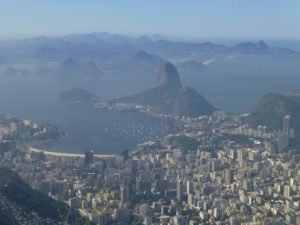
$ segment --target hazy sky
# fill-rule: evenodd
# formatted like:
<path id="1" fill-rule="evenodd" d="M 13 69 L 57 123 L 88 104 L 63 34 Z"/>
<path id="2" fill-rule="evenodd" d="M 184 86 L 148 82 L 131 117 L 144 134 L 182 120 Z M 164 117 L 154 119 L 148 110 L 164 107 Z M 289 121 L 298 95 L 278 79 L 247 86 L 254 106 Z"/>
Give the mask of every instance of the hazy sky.
<path id="1" fill-rule="evenodd" d="M 74 33 L 99 32 L 103 31 L 122 34 L 136 35 L 145 34 L 159 34 L 182 38 L 204 38 L 208 37 L 229 38 L 279 38 L 300 39 L 300 0 L 0 0 L 0 38 L 33 36 L 38 35 L 58 35 Z"/>

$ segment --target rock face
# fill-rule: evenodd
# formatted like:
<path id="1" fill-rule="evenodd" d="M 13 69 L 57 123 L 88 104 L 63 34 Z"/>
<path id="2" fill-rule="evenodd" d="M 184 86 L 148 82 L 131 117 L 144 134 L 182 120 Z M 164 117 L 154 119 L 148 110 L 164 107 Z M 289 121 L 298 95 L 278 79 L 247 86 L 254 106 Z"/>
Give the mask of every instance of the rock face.
<path id="1" fill-rule="evenodd" d="M 159 86 L 166 85 L 176 87 L 182 87 L 181 82 L 179 74 L 177 70 L 171 63 L 167 62 L 168 63 L 164 63 L 161 67 L 157 78 L 157 83 Z"/>
<path id="2" fill-rule="evenodd" d="M 121 74 L 128 72 L 131 74 L 133 73 L 141 75 L 147 75 L 147 76 L 155 74 L 158 70 L 160 66 L 165 60 L 153 54 L 150 54 L 144 51 L 138 51 L 131 54 L 125 54 L 127 55 L 122 54 L 114 56 L 109 62 L 109 70 L 113 71 L 117 71 L 119 73 L 123 73 Z"/>
<path id="3" fill-rule="evenodd" d="M 166 63 L 162 65 L 157 80 L 158 86 L 138 94 L 126 97 L 115 99 L 114 102 L 133 103 L 143 105 L 151 106 L 156 112 L 161 113 L 177 116 L 191 116 L 196 117 L 200 115 L 207 115 L 212 114 L 216 109 L 204 98 L 195 90 L 191 88 L 182 86 L 179 74 L 176 68 L 170 63 Z"/>

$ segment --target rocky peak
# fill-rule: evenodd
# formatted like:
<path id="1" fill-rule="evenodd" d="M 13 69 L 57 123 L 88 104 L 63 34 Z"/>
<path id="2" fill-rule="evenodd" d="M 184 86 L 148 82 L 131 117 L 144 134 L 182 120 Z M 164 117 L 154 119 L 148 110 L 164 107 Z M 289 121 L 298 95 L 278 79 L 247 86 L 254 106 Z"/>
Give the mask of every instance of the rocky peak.
<path id="1" fill-rule="evenodd" d="M 158 74 L 157 82 L 159 86 L 165 85 L 177 87 L 181 87 L 181 82 L 179 74 L 175 66 L 168 62 L 163 64 L 162 65 Z"/>

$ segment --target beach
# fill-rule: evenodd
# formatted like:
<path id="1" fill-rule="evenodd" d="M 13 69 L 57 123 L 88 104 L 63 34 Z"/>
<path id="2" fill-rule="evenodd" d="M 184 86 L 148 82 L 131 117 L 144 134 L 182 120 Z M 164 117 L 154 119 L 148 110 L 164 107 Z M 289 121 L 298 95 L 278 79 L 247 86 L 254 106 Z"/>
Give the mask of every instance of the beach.
<path id="1" fill-rule="evenodd" d="M 33 147 L 29 147 L 28 150 L 30 152 L 42 152 L 46 155 L 51 156 L 70 157 L 85 157 L 85 154 L 76 153 L 72 153 L 54 152 L 45 150 Z M 95 154 L 92 156 L 99 158 L 112 158 L 116 157 L 116 155 L 110 154 Z"/>

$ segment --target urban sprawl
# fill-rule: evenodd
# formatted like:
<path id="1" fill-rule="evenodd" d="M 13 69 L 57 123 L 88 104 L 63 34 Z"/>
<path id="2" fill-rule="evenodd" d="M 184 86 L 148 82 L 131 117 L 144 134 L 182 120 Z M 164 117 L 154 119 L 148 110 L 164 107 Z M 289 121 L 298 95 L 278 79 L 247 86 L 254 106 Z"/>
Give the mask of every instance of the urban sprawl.
<path id="1" fill-rule="evenodd" d="M 89 150 L 82 155 L 62 154 L 52 154 L 32 148 L 34 144 L 53 139 L 65 135 L 61 131 L 50 126 L 40 126 L 31 121 L 2 117 L 0 121 L 0 149 L 1 165 L 8 167 L 19 174 L 22 179 L 32 187 L 41 191 L 53 198 L 63 200 L 73 209 L 79 210 L 81 215 L 101 225 L 114 223 L 123 224 L 191 225 L 200 224 L 232 225 L 287 224 L 300 224 L 300 155 L 289 149 L 289 141 L 294 138 L 293 119 L 287 114 L 283 119 L 283 126 L 281 130 L 269 130 L 266 126 L 251 127 L 242 121 L 248 114 L 232 115 L 219 111 L 210 116 L 202 116 L 198 118 L 176 118 L 184 127 L 180 133 L 168 135 L 158 142 L 151 141 L 141 144 L 134 150 L 125 150 L 119 155 L 100 156 Z M 0 204 L 9 200 L 0 195 Z"/>

